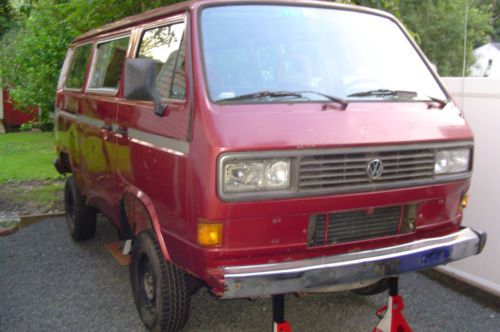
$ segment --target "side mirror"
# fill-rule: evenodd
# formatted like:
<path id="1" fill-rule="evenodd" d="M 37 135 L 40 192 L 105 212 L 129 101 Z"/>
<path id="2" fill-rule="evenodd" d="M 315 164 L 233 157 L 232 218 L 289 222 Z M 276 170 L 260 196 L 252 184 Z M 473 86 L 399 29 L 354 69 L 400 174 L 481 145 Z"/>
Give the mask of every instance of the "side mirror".
<path id="1" fill-rule="evenodd" d="M 159 94 L 156 89 L 156 78 L 158 74 L 158 62 L 150 59 L 127 59 L 125 63 L 124 86 L 124 98 L 131 100 L 154 101 L 154 112 L 159 116 L 163 116 L 164 110 L 161 104 L 161 99 Z"/>

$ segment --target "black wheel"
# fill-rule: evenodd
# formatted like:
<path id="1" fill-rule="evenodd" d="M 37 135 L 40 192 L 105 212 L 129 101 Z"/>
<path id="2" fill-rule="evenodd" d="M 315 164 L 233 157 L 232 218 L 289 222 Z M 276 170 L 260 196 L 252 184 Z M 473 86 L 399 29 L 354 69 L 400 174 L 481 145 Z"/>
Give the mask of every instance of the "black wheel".
<path id="1" fill-rule="evenodd" d="M 389 288 L 389 279 L 387 278 L 383 278 L 385 279 L 381 279 L 374 283 L 365 287 L 360 288 L 351 290 L 351 292 L 352 292 L 358 295 L 367 296 L 374 295 L 387 291 Z"/>
<path id="2" fill-rule="evenodd" d="M 191 290 L 190 276 L 165 260 L 154 235 L 151 231 L 144 231 L 138 235 L 133 244 L 130 268 L 130 276 L 133 293 L 137 309 L 144 324 L 149 330 L 158 331 L 178 331 L 186 324 L 189 314 Z"/>
<path id="3" fill-rule="evenodd" d="M 77 187 L 73 176 L 71 176 L 66 180 L 64 197 L 65 199 L 65 218 L 70 234 L 75 241 L 81 241 L 89 239 L 95 235 L 96 225 L 96 210 L 86 204 L 84 196 L 80 192 Z"/>

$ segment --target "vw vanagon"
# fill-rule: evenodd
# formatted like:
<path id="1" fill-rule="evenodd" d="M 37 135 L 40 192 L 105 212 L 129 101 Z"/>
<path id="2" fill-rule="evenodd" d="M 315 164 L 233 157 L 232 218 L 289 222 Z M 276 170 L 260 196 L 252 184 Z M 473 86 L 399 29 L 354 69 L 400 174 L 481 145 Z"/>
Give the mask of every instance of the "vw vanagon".
<path id="1" fill-rule="evenodd" d="M 133 294 L 140 317 L 148 329 L 176 331 L 187 322 L 191 295 L 202 285 L 222 299 L 246 298 L 311 291 L 352 289 L 367 295 L 386 289 L 386 278 L 439 265 L 480 253 L 485 243 L 486 235 L 461 225 L 471 176 L 474 147 L 473 135 L 460 110 L 449 95 L 429 61 L 394 16 L 375 10 L 320 1 L 259 1 L 217 0 L 183 2 L 117 21 L 77 37 L 70 45 L 57 88 L 56 104 L 57 170 L 68 175 L 65 190 L 66 218 L 71 237 L 77 241 L 90 239 L 96 231 L 96 212 L 104 214 L 119 230 L 120 239 L 132 241 L 130 273 Z"/>

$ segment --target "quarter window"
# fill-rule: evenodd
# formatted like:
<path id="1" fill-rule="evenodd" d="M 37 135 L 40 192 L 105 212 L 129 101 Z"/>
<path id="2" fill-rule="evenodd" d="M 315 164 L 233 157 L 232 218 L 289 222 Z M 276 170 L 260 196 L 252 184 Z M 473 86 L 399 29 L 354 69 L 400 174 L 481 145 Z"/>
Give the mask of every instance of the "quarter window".
<path id="1" fill-rule="evenodd" d="M 110 41 L 101 43 L 97 45 L 93 71 L 89 88 L 94 89 L 101 89 L 116 90 L 119 84 L 129 42 L 129 37 L 125 37 L 123 38 L 117 39 Z"/>
<path id="2" fill-rule="evenodd" d="M 179 99 L 184 99 L 186 94 L 185 54 L 184 43 L 183 39 L 184 23 L 179 23 L 151 29 L 145 31 L 142 36 L 138 53 L 138 58 L 145 58 L 157 61 L 159 68 L 159 72 L 157 78 L 157 88 L 159 93 L 162 98 Z"/>
<path id="3" fill-rule="evenodd" d="M 80 89 L 83 87 L 83 83 L 88 62 L 92 46 L 91 44 L 85 44 L 87 45 L 78 46 L 75 50 L 72 61 L 68 76 L 66 83 L 66 88 L 73 89 Z"/>

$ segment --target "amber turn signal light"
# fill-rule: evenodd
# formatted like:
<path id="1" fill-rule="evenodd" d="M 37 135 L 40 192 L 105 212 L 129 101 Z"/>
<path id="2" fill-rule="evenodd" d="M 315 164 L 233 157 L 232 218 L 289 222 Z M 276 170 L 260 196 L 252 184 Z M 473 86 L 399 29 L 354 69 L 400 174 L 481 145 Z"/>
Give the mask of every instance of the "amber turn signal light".
<path id="1" fill-rule="evenodd" d="M 469 197 L 469 194 L 467 193 L 463 195 L 460 201 L 458 209 L 460 213 L 462 211 L 468 206 Z"/>
<path id="2" fill-rule="evenodd" d="M 222 224 L 218 223 L 211 223 L 200 221 L 198 225 L 198 243 L 202 246 L 207 247 L 211 247 L 220 245 L 222 241 Z"/>

